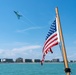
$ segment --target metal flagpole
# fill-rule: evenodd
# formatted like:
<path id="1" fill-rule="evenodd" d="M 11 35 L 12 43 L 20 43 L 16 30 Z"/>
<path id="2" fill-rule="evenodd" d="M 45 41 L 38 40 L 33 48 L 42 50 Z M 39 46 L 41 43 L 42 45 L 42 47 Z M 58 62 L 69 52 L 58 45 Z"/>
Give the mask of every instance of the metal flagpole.
<path id="1" fill-rule="evenodd" d="M 66 51 L 65 47 L 64 40 L 62 32 L 62 28 L 61 28 L 59 15 L 58 10 L 58 8 L 54 9 L 56 10 L 56 15 L 58 26 L 60 38 L 61 44 L 62 48 L 61 46 L 62 50 L 62 54 L 65 67 L 65 69 L 66 75 L 70 75 L 71 70 L 68 65 L 68 63 Z"/>

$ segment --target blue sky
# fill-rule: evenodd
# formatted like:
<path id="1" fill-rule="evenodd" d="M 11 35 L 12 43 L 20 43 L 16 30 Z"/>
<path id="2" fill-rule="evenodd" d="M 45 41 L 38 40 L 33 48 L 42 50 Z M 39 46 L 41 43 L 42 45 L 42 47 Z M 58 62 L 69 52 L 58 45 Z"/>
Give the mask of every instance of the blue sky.
<path id="1" fill-rule="evenodd" d="M 46 36 L 48 31 L 51 24 L 55 18 L 55 7 L 58 7 L 59 11 L 60 18 L 62 27 L 63 34 L 66 48 L 67 54 L 69 60 L 76 60 L 76 28 L 76 18 L 75 20 L 76 14 L 76 1 L 74 0 L 56 0 L 0 0 L 0 10 L 1 8 L 0 15 L 0 58 L 12 58 L 14 59 L 18 57 L 28 58 L 35 59 L 41 59 L 42 57 L 42 49 L 45 39 Z M 50 60 L 54 58 L 58 58 L 62 59 L 61 50 L 60 52 L 59 46 L 56 46 L 53 48 L 52 49 L 54 53 L 53 54 L 49 53 L 46 55 L 46 59 L 48 59 Z M 15 15 L 13 11 L 17 11 L 23 16 L 18 20 L 16 15 Z"/>

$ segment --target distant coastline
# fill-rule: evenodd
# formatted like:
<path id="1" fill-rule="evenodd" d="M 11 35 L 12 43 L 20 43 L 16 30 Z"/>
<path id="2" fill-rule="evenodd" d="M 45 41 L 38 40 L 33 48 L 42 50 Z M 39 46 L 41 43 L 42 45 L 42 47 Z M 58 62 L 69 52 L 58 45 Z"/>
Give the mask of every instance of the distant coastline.
<path id="1" fill-rule="evenodd" d="M 0 59 L 0 63 L 41 63 L 41 60 L 39 59 L 24 59 L 20 57 L 15 60 L 7 58 L 4 58 Z M 44 63 L 63 63 L 63 61 L 61 61 L 58 59 L 53 59 L 51 60 L 45 60 Z M 71 63 L 76 63 L 76 61 L 72 60 L 71 60 L 67 62 Z"/>

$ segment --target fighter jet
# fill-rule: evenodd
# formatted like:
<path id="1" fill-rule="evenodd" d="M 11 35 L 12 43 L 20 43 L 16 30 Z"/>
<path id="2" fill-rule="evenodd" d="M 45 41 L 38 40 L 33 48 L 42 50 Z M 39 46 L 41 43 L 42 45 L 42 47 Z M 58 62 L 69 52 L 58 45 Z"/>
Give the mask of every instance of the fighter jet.
<path id="1" fill-rule="evenodd" d="M 21 15 L 16 11 L 13 12 L 16 14 L 16 15 L 18 19 L 21 19 L 19 18 L 23 16 Z"/>

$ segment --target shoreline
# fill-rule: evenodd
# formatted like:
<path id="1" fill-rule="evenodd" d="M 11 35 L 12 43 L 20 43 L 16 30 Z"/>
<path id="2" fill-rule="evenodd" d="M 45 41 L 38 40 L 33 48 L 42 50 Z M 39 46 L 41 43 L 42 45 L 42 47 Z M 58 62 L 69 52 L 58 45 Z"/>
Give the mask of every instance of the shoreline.
<path id="1" fill-rule="evenodd" d="M 40 62 L 34 62 L 36 63 L 30 62 L 19 62 L 15 63 L 17 62 L 11 62 L 13 63 L 9 62 L 2 63 L 4 62 L 0 63 L 1 64 L 42 64 Z M 45 62 L 43 64 L 65 64 L 62 62 Z M 76 62 L 67 62 L 70 64 L 76 64 Z"/>

